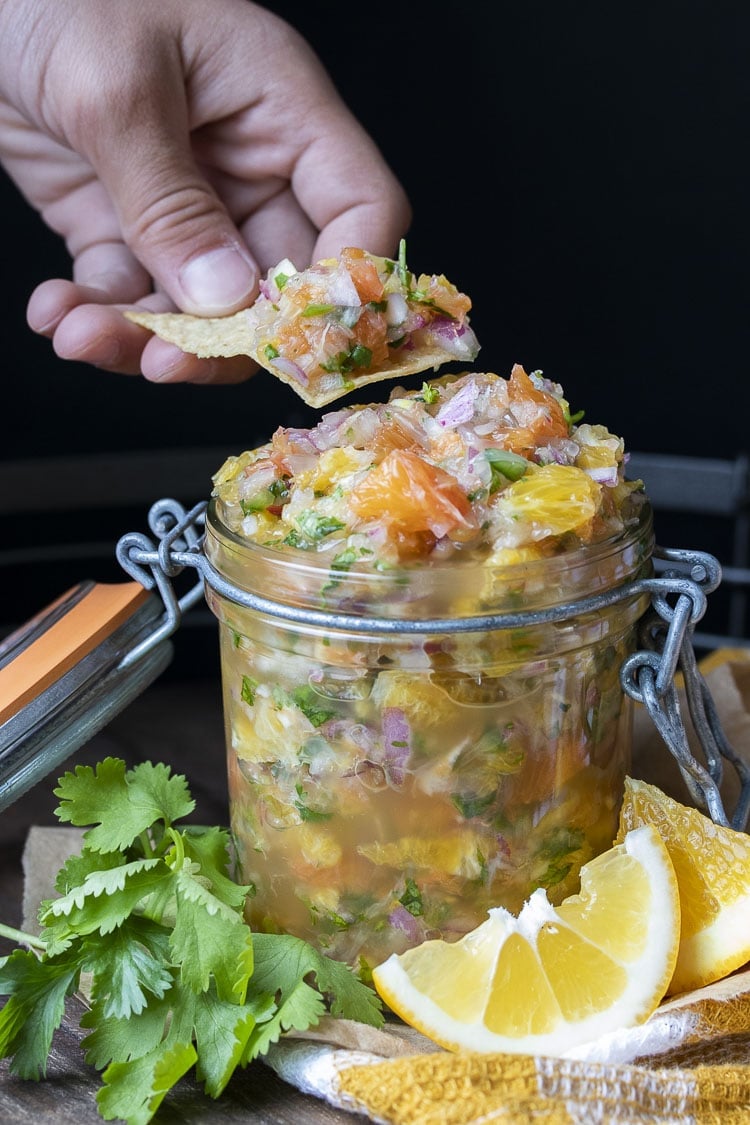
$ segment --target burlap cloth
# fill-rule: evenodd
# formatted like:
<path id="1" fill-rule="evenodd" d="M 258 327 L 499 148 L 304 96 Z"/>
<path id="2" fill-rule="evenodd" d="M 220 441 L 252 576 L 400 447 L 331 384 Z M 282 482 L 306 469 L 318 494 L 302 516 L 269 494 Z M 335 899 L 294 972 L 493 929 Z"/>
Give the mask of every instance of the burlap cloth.
<path id="1" fill-rule="evenodd" d="M 392 1022 L 382 1032 L 350 1021 L 327 1018 L 313 1031 L 281 1040 L 264 1059 L 285 1081 L 334 1105 L 389 1125 L 479 1125 L 487 1122 L 520 1125 L 611 1125 L 634 1122 L 662 1125 L 750 1123 L 750 969 L 743 970 L 711 986 L 666 1002 L 640 1027 L 616 1032 L 559 1057 L 444 1052 L 411 1028 Z M 750 758 L 750 650 L 717 653 L 702 664 L 725 730 L 736 751 Z M 50 895 L 54 876 L 66 856 L 79 848 L 80 833 L 68 828 L 31 828 L 24 853 L 24 925 L 33 926 L 38 902 Z M 651 782 L 685 803 L 689 799 L 677 768 L 645 713 L 638 711 L 635 724 L 633 775 Z M 733 771 L 728 771 L 721 790 L 727 807 L 733 808 L 739 786 Z"/>

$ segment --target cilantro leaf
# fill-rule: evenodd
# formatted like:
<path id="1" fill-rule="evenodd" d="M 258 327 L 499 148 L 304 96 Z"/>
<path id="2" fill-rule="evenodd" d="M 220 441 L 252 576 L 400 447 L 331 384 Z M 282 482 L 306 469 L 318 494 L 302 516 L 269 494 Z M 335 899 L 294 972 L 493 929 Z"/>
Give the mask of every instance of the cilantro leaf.
<path id="1" fill-rule="evenodd" d="M 210 880 L 213 894 L 227 905 L 237 910 L 242 909 L 250 888 L 246 885 L 240 885 L 228 877 L 227 873 L 230 863 L 230 835 L 228 831 L 217 827 L 211 828 L 192 826 L 183 831 L 183 840 L 185 855 L 199 864 L 201 877 Z"/>
<path id="2" fill-rule="evenodd" d="M 258 1024 L 274 1012 L 275 1006 L 268 997 L 257 997 L 256 1002 L 239 1005 L 220 1000 L 209 991 L 196 1006 L 194 1025 L 198 1059 L 196 1070 L 197 1077 L 204 1082 L 205 1092 L 215 1099 L 221 1094 L 237 1066 L 241 1064 L 250 1039 Z"/>
<path id="3" fill-rule="evenodd" d="M 127 847 L 156 821 L 162 820 L 167 825 L 193 811 L 194 802 L 190 799 L 185 779 L 180 775 L 172 775 L 167 765 L 144 762 L 126 772 L 125 764 L 121 759 L 107 758 L 94 769 L 88 766 L 79 766 L 61 778 L 54 792 L 62 801 L 56 812 L 59 820 L 81 826 L 95 824 L 85 835 L 86 844 L 94 851 L 111 851 Z"/>
<path id="4" fill-rule="evenodd" d="M 198 1056 L 192 1042 L 179 1042 L 166 1047 L 158 1046 L 149 1053 L 129 1062 L 116 1062 L 109 1065 L 103 1075 L 104 1085 L 97 1095 L 99 1110 L 104 1120 L 123 1119 L 130 1125 L 147 1125 L 170 1089 L 193 1067 Z"/>
<path id="5" fill-rule="evenodd" d="M 82 968 L 93 974 L 91 995 L 94 1001 L 102 1000 L 103 1017 L 126 1018 L 132 1014 L 139 1014 L 147 1005 L 150 995 L 161 999 L 174 982 L 166 955 L 168 950 L 168 930 L 143 917 L 131 916 L 113 933 L 94 939 L 90 938 L 83 943 Z"/>
<path id="6" fill-rule="evenodd" d="M 160 999 L 152 998 L 144 1009 L 125 1018 L 104 1015 L 104 1002 L 96 1002 L 81 1016 L 80 1027 L 92 1030 L 81 1043 L 87 1063 L 102 1071 L 113 1061 L 126 1062 L 146 1055 L 163 1041 L 168 1020 L 171 1016 L 174 1005 L 181 1000 L 179 984 L 175 986 Z"/>
<path id="7" fill-rule="evenodd" d="M 413 916 L 417 917 L 424 914 L 424 906 L 421 892 L 415 881 L 408 876 L 405 881 L 405 892 L 400 896 L 399 901 Z"/>
<path id="8" fill-rule="evenodd" d="M 308 683 L 294 689 L 290 694 L 291 700 L 316 728 L 335 716 L 336 712 L 329 707 L 325 706 L 322 698 Z"/>
<path id="9" fill-rule="evenodd" d="M 294 1030 L 304 1030 L 318 1024 L 326 1009 L 323 999 L 320 994 L 302 980 L 298 980 L 290 991 L 281 1002 L 278 1008 L 269 1020 L 256 1028 L 246 1044 L 242 1059 L 243 1066 L 268 1051 L 269 1046 L 278 1041 L 284 1031 Z"/>
<path id="10" fill-rule="evenodd" d="M 188 871 L 179 872 L 175 899 L 176 918 L 170 941 L 174 962 L 179 965 L 182 981 L 196 992 L 203 992 L 208 989 L 212 973 L 216 981 L 219 994 L 223 999 L 231 999 L 244 992 L 253 970 L 253 954 L 252 933 L 235 910 L 225 904 Z"/>
<path id="11" fill-rule="evenodd" d="M 144 860 L 140 859 L 123 864 L 118 867 L 89 873 L 81 885 L 73 888 L 66 895 L 43 904 L 41 919 L 50 932 L 46 936 L 49 940 L 64 941 L 69 934 L 109 933 L 122 923 L 141 901 L 166 878 L 171 878 L 171 873 L 161 859 Z"/>
<path id="12" fill-rule="evenodd" d="M 353 1019 L 377 1027 L 382 1026 L 383 1019 L 379 997 L 358 979 L 348 965 L 334 960 L 318 952 L 306 942 L 290 935 L 282 935 L 255 933 L 253 937 L 255 965 L 252 981 L 254 989 L 280 993 L 282 998 L 293 989 L 298 981 L 311 974 L 316 978 L 320 991 L 331 996 L 331 1014 Z"/>
<path id="13" fill-rule="evenodd" d="M 323 515 L 311 509 L 304 509 L 296 518 L 301 532 L 306 539 L 315 542 L 345 527 L 344 523 L 336 517 Z"/>
<path id="14" fill-rule="evenodd" d="M 421 400 L 427 405 L 431 405 L 437 402 L 440 397 L 440 389 L 436 386 L 428 382 L 423 382 L 420 394 L 416 396 L 418 401 Z"/>
<path id="15" fill-rule="evenodd" d="M 123 855 L 121 851 L 103 852 L 93 851 L 84 845 L 80 853 L 71 855 L 57 873 L 55 884 L 55 888 L 60 895 L 67 895 L 69 891 L 82 885 L 88 876 L 94 872 L 111 870 L 122 865 Z"/>
<path id="16" fill-rule="evenodd" d="M 22 1078 L 36 1079 L 46 1074 L 46 1065 L 54 1032 L 60 1024 L 64 1013 L 65 998 L 76 990 L 80 975 L 80 965 L 75 955 L 68 954 L 40 961 L 33 952 L 16 950 L 0 962 L 0 994 L 10 997 L 0 1013 L 0 1057 L 13 1056 L 10 1071 Z"/>

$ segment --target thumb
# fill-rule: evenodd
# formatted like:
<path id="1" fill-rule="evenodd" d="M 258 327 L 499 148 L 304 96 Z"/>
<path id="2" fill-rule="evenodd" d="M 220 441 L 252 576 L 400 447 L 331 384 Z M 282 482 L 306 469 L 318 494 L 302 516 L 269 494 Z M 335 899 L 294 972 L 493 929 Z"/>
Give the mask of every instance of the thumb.
<path id="1" fill-rule="evenodd" d="M 127 122 L 101 122 L 95 142 L 88 145 L 90 159 L 108 192 L 117 213 L 124 241 L 157 283 L 182 311 L 200 315 L 225 315 L 247 305 L 256 292 L 260 270 L 226 210 L 196 164 L 191 149 L 182 75 L 174 75 L 166 87 L 162 78 L 161 97 L 135 98 Z"/>

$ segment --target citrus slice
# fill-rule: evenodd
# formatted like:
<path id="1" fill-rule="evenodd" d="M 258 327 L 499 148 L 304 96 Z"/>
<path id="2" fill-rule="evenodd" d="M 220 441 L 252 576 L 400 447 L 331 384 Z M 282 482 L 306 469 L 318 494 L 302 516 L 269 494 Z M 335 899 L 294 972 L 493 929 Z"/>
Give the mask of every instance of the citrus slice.
<path id="1" fill-rule="evenodd" d="M 501 907 L 490 910 L 488 919 L 458 942 L 428 941 L 400 955 L 395 954 L 373 971 L 373 980 L 381 997 L 400 1018 L 448 1049 L 559 1055 L 606 1032 L 644 1022 L 661 1000 L 675 967 L 679 934 L 679 900 L 675 875 L 667 850 L 655 829 L 649 826 L 627 834 L 623 842 L 581 868 L 581 891 L 554 909 L 541 889 L 534 892 L 517 917 Z"/>
<path id="2" fill-rule="evenodd" d="M 547 536 L 576 532 L 583 536 L 601 505 L 602 488 L 588 474 L 576 466 L 551 463 L 535 469 L 507 487 L 501 494 L 496 505 L 498 512 L 529 525 L 532 530 L 531 539 L 537 540 Z"/>
<path id="3" fill-rule="evenodd" d="M 647 824 L 655 826 L 664 840 L 676 871 L 681 905 L 681 937 L 676 968 L 668 990 L 670 994 L 689 991 L 717 980 L 750 961 L 750 838 L 746 833 L 719 826 L 698 810 L 681 804 L 650 784 L 628 778 L 621 813 L 618 840 L 633 828 Z"/>

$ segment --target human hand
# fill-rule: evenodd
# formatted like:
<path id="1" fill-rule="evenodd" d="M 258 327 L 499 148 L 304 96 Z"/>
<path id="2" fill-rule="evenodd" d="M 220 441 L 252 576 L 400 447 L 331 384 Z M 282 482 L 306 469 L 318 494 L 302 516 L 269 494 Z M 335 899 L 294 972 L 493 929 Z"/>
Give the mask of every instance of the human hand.
<path id="1" fill-rule="evenodd" d="M 410 219 L 407 198 L 372 141 L 344 105 L 312 50 L 288 24 L 248 0 L 87 0 L 0 0 L 0 161 L 48 226 L 63 236 L 73 261 L 73 280 L 47 279 L 33 292 L 27 309 L 30 328 L 52 339 L 56 354 L 110 370 L 166 381 L 235 382 L 256 370 L 247 359 L 201 360 L 155 338 L 120 315 L 126 306 L 220 316 L 248 305 L 257 294 L 259 275 L 285 256 L 301 268 L 323 256 L 337 256 L 344 245 L 358 245 L 375 253 L 392 254 Z"/>

